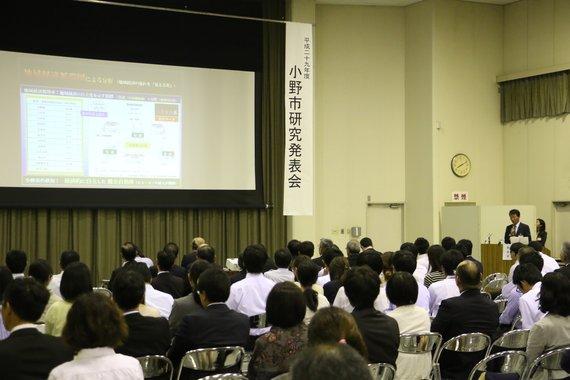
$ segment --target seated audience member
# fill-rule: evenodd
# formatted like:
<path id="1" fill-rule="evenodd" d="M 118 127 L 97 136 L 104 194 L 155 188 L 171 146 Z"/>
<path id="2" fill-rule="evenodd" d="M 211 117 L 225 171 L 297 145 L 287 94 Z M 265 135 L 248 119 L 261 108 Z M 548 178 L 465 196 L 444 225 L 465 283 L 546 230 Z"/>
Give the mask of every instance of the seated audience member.
<path id="1" fill-rule="evenodd" d="M 372 376 L 366 362 L 357 351 L 345 344 L 335 344 L 333 345 L 320 345 L 308 350 L 303 351 L 293 365 L 292 370 L 292 380 L 326 380 L 330 379 L 341 380 L 372 380 Z"/>
<path id="2" fill-rule="evenodd" d="M 423 237 L 419 237 L 414 241 L 414 245 L 417 249 L 417 263 L 416 270 L 418 275 L 423 279 L 429 272 L 429 259 L 427 253 L 429 246 L 429 241 Z M 424 284 L 422 279 L 421 284 Z"/>
<path id="3" fill-rule="evenodd" d="M 445 251 L 448 251 L 452 249 L 456 249 L 456 242 L 454 238 L 447 236 L 448 237 L 444 237 L 441 242 L 441 245 Z"/>
<path id="4" fill-rule="evenodd" d="M 367 251 L 370 250 L 374 251 L 373 243 L 371 239 L 367 237 L 365 237 L 360 240 L 361 252 Z"/>
<path id="5" fill-rule="evenodd" d="M 272 257 L 268 255 L 266 262 L 263 269 L 263 273 L 274 270 L 278 269 L 273 258 Z M 258 244 L 264 249 L 267 253 L 267 250 L 265 246 L 261 244 Z"/>
<path id="6" fill-rule="evenodd" d="M 162 251 L 170 254 L 174 257 L 172 266 L 169 270 L 171 274 L 185 281 L 187 277 L 187 273 L 186 269 L 177 265 L 176 262 L 179 252 L 179 248 L 177 244 L 173 242 L 168 242 L 164 247 Z"/>
<path id="7" fill-rule="evenodd" d="M 382 253 L 382 258 L 383 266 L 382 273 L 380 277 L 382 282 L 381 286 L 385 286 L 386 282 L 390 279 L 394 272 L 393 263 L 392 265 L 392 260 L 394 253 L 395 252 L 389 251 Z"/>
<path id="8" fill-rule="evenodd" d="M 120 248 L 121 255 L 123 262 L 120 267 L 115 269 L 112 273 L 109 281 L 108 288 L 111 292 L 113 291 L 114 281 L 117 275 L 122 272 L 128 270 L 132 266 L 138 264 L 136 260 L 137 254 L 136 246 L 131 242 L 125 242 Z"/>
<path id="9" fill-rule="evenodd" d="M 304 255 L 310 258 L 312 258 L 313 257 L 315 248 L 313 243 L 310 241 L 304 241 L 300 243 L 299 248 L 299 253 L 300 255 Z"/>
<path id="10" fill-rule="evenodd" d="M 556 271 L 560 273 L 561 273 L 570 279 L 570 242 L 568 241 L 567 241 L 563 243 L 561 251 L 561 259 L 562 263 L 561 267 Z"/>
<path id="11" fill-rule="evenodd" d="M 310 348 L 323 344 L 347 344 L 355 349 L 366 360 L 368 360 L 368 353 L 365 343 L 354 318 L 351 314 L 339 308 L 333 307 L 318 310 L 313 318 L 308 329 L 308 344 Z"/>
<path id="12" fill-rule="evenodd" d="M 388 312 L 389 316 L 395 319 L 398 324 L 400 334 L 410 334 L 429 333 L 430 329 L 430 319 L 428 313 L 424 308 L 417 306 L 416 301 L 418 294 L 418 284 L 412 275 L 407 272 L 396 272 L 388 282 L 386 288 L 388 299 L 397 307 L 392 311 Z M 420 355 L 412 354 L 399 353 L 396 363 L 397 365 L 396 379 L 420 379 L 429 378 L 431 370 L 431 354 L 429 353 Z"/>
<path id="13" fill-rule="evenodd" d="M 529 243 L 529 247 L 534 248 L 536 252 L 538 252 L 542 258 L 544 262 L 544 266 L 542 272 L 543 276 L 548 273 L 553 272 L 561 268 L 557 261 L 553 258 L 543 253 L 542 251 L 544 247 L 540 241 L 533 241 Z"/>
<path id="14" fill-rule="evenodd" d="M 417 262 L 418 254 L 418 249 L 415 245 L 414 243 L 409 242 L 405 242 L 400 246 L 400 250 L 398 251 L 406 251 L 410 252 L 413 256 L 415 261 Z M 416 263 L 416 268 L 414 271 L 413 275 L 416 279 L 418 282 L 423 284 L 426 273 L 423 268 L 417 268 L 417 264 Z"/>
<path id="15" fill-rule="evenodd" d="M 226 303 L 229 308 L 248 316 L 253 326 L 258 316 L 265 314 L 266 300 L 268 295 L 275 283 L 263 276 L 262 271 L 267 258 L 266 250 L 261 245 L 250 245 L 245 249 L 243 259 L 244 264 L 247 274 L 245 279 L 231 285 L 230 295 Z M 250 335 L 255 337 L 263 334 L 269 331 L 269 328 L 258 328 L 252 327 L 250 331 Z"/>
<path id="16" fill-rule="evenodd" d="M 47 285 L 49 284 L 52 277 L 52 270 L 50 265 L 47 261 L 42 259 L 39 259 L 30 264 L 28 271 L 28 275 L 36 280 L 36 281 L 47 289 Z M 45 316 L 49 308 L 57 301 L 61 301 L 62 298 L 50 292 L 50 296 L 45 308 L 40 318 L 37 322 L 44 322 Z"/>
<path id="17" fill-rule="evenodd" d="M 172 346 L 167 355 L 177 367 L 186 351 L 201 348 L 231 346 L 244 346 L 248 343 L 250 327 L 248 316 L 229 309 L 225 304 L 230 294 L 230 283 L 228 277 L 221 269 L 209 268 L 199 276 L 196 289 L 200 297 L 200 301 L 204 308 L 193 311 L 184 317 L 174 338 Z"/>
<path id="18" fill-rule="evenodd" d="M 424 281 L 424 285 L 428 288 L 434 283 L 446 279 L 446 275 L 442 267 L 441 262 L 441 257 L 445 251 L 442 246 L 438 245 L 433 245 L 428 248 L 427 253 L 429 264 L 431 271 L 425 276 Z"/>
<path id="19" fill-rule="evenodd" d="M 292 256 L 290 252 L 286 249 L 278 249 L 274 254 L 274 259 L 277 269 L 268 271 L 264 273 L 264 276 L 276 283 L 288 281 L 294 282 L 294 274 L 289 269 L 292 260 Z"/>
<path id="20" fill-rule="evenodd" d="M 456 282 L 455 270 L 459 264 L 463 259 L 463 255 L 458 250 L 452 249 L 444 253 L 441 260 L 443 268 L 447 276 L 446 279 L 432 284 L 428 289 L 430 296 L 430 316 L 435 317 L 443 300 L 450 298 L 459 296 L 460 292 Z"/>
<path id="21" fill-rule="evenodd" d="M 482 263 L 474 258 L 472 254 L 473 245 L 471 241 L 467 239 L 462 239 L 458 241 L 456 245 L 456 249 L 460 251 L 463 255 L 465 260 L 469 260 L 475 262 L 478 267 L 479 271 L 483 274 L 484 272 Z"/>
<path id="22" fill-rule="evenodd" d="M 174 301 L 173 297 L 169 294 L 155 289 L 151 284 L 151 278 L 152 280 L 150 269 L 145 265 L 141 263 L 137 263 L 136 265 L 132 266 L 130 270 L 140 273 L 145 283 L 145 294 L 144 303 L 139 308 L 141 315 L 148 316 L 158 316 L 150 313 L 147 307 L 158 310 L 160 316 L 168 319 L 171 313 Z"/>
<path id="23" fill-rule="evenodd" d="M 323 288 L 324 294 L 327 299 L 332 306 L 333 303 L 338 291 L 342 285 L 342 278 L 344 274 L 349 268 L 347 258 L 343 257 L 335 257 L 331 262 L 329 266 L 329 272 L 331 279 L 331 281 L 324 285 Z"/>
<path id="24" fill-rule="evenodd" d="M 215 264 L 215 251 L 213 247 L 209 245 L 205 244 L 204 244 L 199 247 L 198 247 L 196 255 L 197 259 L 201 259 L 213 264 L 214 262 Z"/>
<path id="25" fill-rule="evenodd" d="M 63 333 L 63 340 L 77 352 L 73 360 L 55 367 L 49 375 L 49 380 L 94 379 L 102 380 L 127 379 L 139 380 L 144 378 L 142 369 L 137 359 L 120 354 L 115 353 L 114 349 L 120 345 L 127 337 L 128 329 L 121 312 L 114 302 L 107 296 L 97 293 L 83 294 L 75 301 L 69 312 Z"/>
<path id="26" fill-rule="evenodd" d="M 412 254 L 407 251 L 397 251 L 394 255 L 392 259 L 393 267 L 396 272 L 406 272 L 412 275 L 414 274 L 416 268 L 417 262 L 413 254 Z M 420 307 L 428 311 L 430 307 L 430 295 L 428 290 L 423 284 L 423 280 L 420 282 L 416 280 L 418 283 L 418 291 L 417 300 L 415 304 Z"/>
<path id="27" fill-rule="evenodd" d="M 287 244 L 287 248 L 291 254 L 293 259 L 297 256 L 299 255 L 299 251 L 301 242 L 300 241 L 296 239 L 291 239 Z"/>
<path id="28" fill-rule="evenodd" d="M 399 330 L 397 322 L 392 318 L 379 311 L 374 308 L 374 301 L 378 296 L 380 289 L 380 280 L 378 274 L 366 266 L 360 266 L 362 267 L 352 268 L 347 272 L 344 284 L 345 291 L 351 304 L 354 308 L 353 315 L 366 344 L 368 352 L 369 359 L 371 363 L 388 363 L 394 366 L 398 355 L 399 337 Z"/>
<path id="29" fill-rule="evenodd" d="M 284 372 L 288 372 L 293 359 L 305 346 L 307 342 L 307 325 L 303 322 L 306 308 L 305 298 L 298 286 L 290 282 L 282 282 L 275 285 L 269 294 L 266 308 L 267 320 L 271 326 L 271 331 L 256 340 L 248 371 L 248 378 L 257 380 L 270 379 Z M 318 268 L 313 262 L 309 264 Z"/>
<path id="30" fill-rule="evenodd" d="M 139 262 L 140 263 L 144 263 L 148 267 L 150 268 L 154 266 L 152 259 L 151 259 L 145 255 L 143 251 L 136 245 L 135 246 L 136 254 L 135 261 Z"/>
<path id="31" fill-rule="evenodd" d="M 358 257 L 360 253 L 360 244 L 357 239 L 352 239 L 347 243 L 346 248 L 347 256 L 350 268 L 351 267 L 358 265 L 357 264 Z"/>
<path id="32" fill-rule="evenodd" d="M 188 253 L 185 254 L 182 259 L 181 266 L 187 270 L 189 270 L 190 266 L 197 260 L 197 250 L 201 245 L 206 244 L 206 242 L 204 238 L 200 237 L 195 237 L 192 241 L 191 245 L 192 251 Z"/>
<path id="33" fill-rule="evenodd" d="M 15 280 L 8 285 L 4 294 L 2 311 L 4 327 L 11 332 L 11 336 L 0 342 L 0 363 L 2 370 L 1 379 L 43 379 L 47 378 L 51 370 L 57 366 L 73 359 L 73 351 L 59 339 L 39 332 L 34 322 L 39 319 L 46 306 L 50 295 L 44 286 L 29 278 Z"/>
<path id="34" fill-rule="evenodd" d="M 20 250 L 10 250 L 6 255 L 5 261 L 6 265 L 11 272 L 14 279 L 26 277 L 24 273 L 27 263 L 27 256 L 25 252 Z"/>
<path id="35" fill-rule="evenodd" d="M 455 279 L 461 295 L 443 300 L 436 316 L 431 325 L 431 331 L 441 333 L 444 342 L 461 334 L 477 332 L 489 335 L 493 341 L 496 337 L 499 317 L 497 305 L 480 291 L 481 281 L 481 275 L 475 262 L 467 260 L 462 262 L 457 266 L 456 279 Z M 474 365 L 483 357 L 485 353 L 458 353 L 445 350 L 442 354 L 439 361 L 443 378 L 462 380 L 466 379 Z"/>
<path id="36" fill-rule="evenodd" d="M 358 264 L 360 266 L 367 266 L 378 274 L 379 280 L 380 282 L 380 275 L 383 269 L 383 265 L 382 258 L 379 252 L 371 250 L 361 253 Z M 348 312 L 352 312 L 355 308 L 351 304 L 347 296 L 345 286 L 343 286 L 338 291 L 332 306 L 339 307 Z M 386 296 L 385 287 L 381 287 L 374 303 L 374 309 L 383 312 L 389 308 L 389 302 Z"/>
<path id="37" fill-rule="evenodd" d="M 323 258 L 324 252 L 328 249 L 333 247 L 334 245 L 333 241 L 327 238 L 321 238 L 319 244 L 318 253 L 319 251 L 319 257 L 315 258 L 312 259 L 315 264 L 320 265 L 321 269 L 325 267 L 325 266 Z M 326 274 L 324 270 L 318 275 L 322 276 Z"/>
<path id="38" fill-rule="evenodd" d="M 230 280 L 230 282 L 233 286 L 233 284 L 242 280 L 246 278 L 247 272 L 244 265 L 243 260 L 243 256 L 244 252 L 240 252 L 239 254 L 238 252 L 238 265 L 241 270 L 237 273 L 231 275 Z"/>
<path id="39" fill-rule="evenodd" d="M 540 293 L 540 310 L 547 315 L 532 326 L 530 333 L 526 351 L 530 363 L 539 356 L 546 351 L 570 345 L 570 279 L 559 273 L 549 273 L 543 277 Z M 555 373 L 549 372 L 550 378 L 556 379 L 567 378 L 567 373 L 564 371 L 558 371 Z"/>
<path id="40" fill-rule="evenodd" d="M 124 343 L 116 349 L 116 352 L 126 355 L 136 357 L 140 357 L 148 355 L 165 355 L 170 345 L 169 327 L 166 318 L 160 318 L 146 317 L 141 315 L 138 309 L 140 304 L 144 301 L 145 293 L 145 283 L 141 274 L 134 271 L 127 271 L 122 273 L 116 278 L 115 291 L 113 294 L 113 298 L 123 313 L 124 319 L 128 327 L 128 336 Z"/>
<path id="41" fill-rule="evenodd" d="M 184 316 L 202 308 L 198 293 L 194 290 L 193 292 L 186 296 L 174 300 L 171 313 L 169 317 L 170 330 L 171 336 L 174 336 Z M 198 259 L 190 266 L 188 276 L 192 289 L 196 289 L 196 285 L 199 277 L 204 271 L 212 267 L 212 264 L 202 259 Z"/>
<path id="42" fill-rule="evenodd" d="M 73 304 L 78 297 L 86 293 L 92 293 L 93 288 L 91 280 L 91 274 L 89 269 L 84 263 L 76 262 L 69 265 L 66 269 L 62 277 L 61 285 L 60 289 L 63 299 L 52 304 L 44 316 L 45 326 L 45 333 L 54 336 L 61 336 L 66 321 L 67 315 Z"/>
<path id="43" fill-rule="evenodd" d="M 63 251 L 60 256 L 59 264 L 61 272 L 52 276 L 51 280 L 48 286 L 48 290 L 53 294 L 58 295 L 61 299 L 60 287 L 61 279 L 64 271 L 67 266 L 75 262 L 79 262 L 80 260 L 79 254 L 76 251 L 70 250 L 66 251 Z"/>
<path id="44" fill-rule="evenodd" d="M 152 279 L 151 284 L 156 290 L 169 294 L 174 298 L 179 298 L 183 296 L 185 291 L 185 287 L 184 280 L 172 273 L 171 270 L 173 266 L 175 258 L 171 252 L 162 251 L 157 253 L 157 263 L 159 271 L 156 277 Z"/>
<path id="45" fill-rule="evenodd" d="M 2 311 L 2 305 L 3 295 L 7 287 L 13 280 L 12 274 L 8 268 L 4 266 L 0 266 L 0 341 L 5 339 L 9 336 L 9 332 L 5 327 L 3 323 L 1 311 Z"/>
<path id="46" fill-rule="evenodd" d="M 519 250 L 525 246 L 524 244 L 517 242 L 510 245 L 510 251 L 511 259 L 516 260 L 514 264 L 512 264 L 509 270 L 508 279 L 509 282 L 512 282 L 513 278 L 513 274 L 515 269 L 519 264 Z"/>
<path id="47" fill-rule="evenodd" d="M 521 297 L 519 299 L 519 309 L 521 316 L 522 329 L 530 329 L 533 325 L 544 317 L 544 313 L 541 312 L 538 299 L 540 293 L 542 276 L 539 269 L 534 264 L 520 264 L 515 270 L 513 277 L 513 281 L 522 293 Z"/>
<path id="48" fill-rule="evenodd" d="M 320 276 L 317 280 L 317 285 L 323 286 L 331 280 L 330 273 L 330 264 L 334 258 L 339 257 L 343 257 L 342 253 L 338 247 L 334 246 L 325 249 L 321 257 L 324 264 L 325 271 L 326 275 Z"/>
<path id="49" fill-rule="evenodd" d="M 311 261 L 305 261 L 300 263 L 297 269 L 297 276 L 304 295 L 307 308 L 304 321 L 308 325 L 317 310 L 331 306 L 325 296 L 318 293 L 312 288 L 316 282 L 320 268 L 318 265 Z"/>

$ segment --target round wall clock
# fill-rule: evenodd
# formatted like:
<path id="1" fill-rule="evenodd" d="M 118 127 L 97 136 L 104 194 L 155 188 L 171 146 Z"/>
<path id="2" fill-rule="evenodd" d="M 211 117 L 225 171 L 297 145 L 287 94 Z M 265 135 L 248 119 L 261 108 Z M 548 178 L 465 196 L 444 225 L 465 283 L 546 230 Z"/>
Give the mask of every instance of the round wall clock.
<path id="1" fill-rule="evenodd" d="M 470 172 L 471 168 L 471 162 L 469 158 L 466 154 L 461 153 L 454 155 L 451 161 L 451 167 L 453 174 L 459 177 L 463 177 L 467 176 Z"/>

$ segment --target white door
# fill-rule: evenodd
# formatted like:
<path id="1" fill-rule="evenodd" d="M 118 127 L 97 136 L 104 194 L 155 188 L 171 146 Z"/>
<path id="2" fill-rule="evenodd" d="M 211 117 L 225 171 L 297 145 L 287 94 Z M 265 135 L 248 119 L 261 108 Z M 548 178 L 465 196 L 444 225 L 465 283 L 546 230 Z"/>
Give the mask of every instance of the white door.
<path id="1" fill-rule="evenodd" d="M 382 252 L 399 250 L 404 238 L 404 218 L 403 205 L 399 204 L 386 204 L 378 203 L 368 205 L 366 215 L 366 228 L 363 235 L 371 238 L 375 249 Z"/>

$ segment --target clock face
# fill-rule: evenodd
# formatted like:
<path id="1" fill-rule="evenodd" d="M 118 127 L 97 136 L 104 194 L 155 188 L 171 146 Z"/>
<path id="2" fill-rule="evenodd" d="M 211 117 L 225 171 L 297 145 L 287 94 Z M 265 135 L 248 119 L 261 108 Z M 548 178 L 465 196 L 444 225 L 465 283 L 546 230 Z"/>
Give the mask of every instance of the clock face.
<path id="1" fill-rule="evenodd" d="M 463 154 L 456 154 L 451 161 L 451 168 L 454 174 L 459 177 L 464 177 L 468 175 L 471 169 L 471 162 L 467 155 Z"/>

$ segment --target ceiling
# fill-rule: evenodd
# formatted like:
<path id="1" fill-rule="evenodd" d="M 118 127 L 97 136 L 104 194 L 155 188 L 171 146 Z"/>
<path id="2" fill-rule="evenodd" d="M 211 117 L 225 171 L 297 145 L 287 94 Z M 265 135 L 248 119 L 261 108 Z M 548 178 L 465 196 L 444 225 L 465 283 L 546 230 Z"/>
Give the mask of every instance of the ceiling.
<path id="1" fill-rule="evenodd" d="M 419 2 L 420 0 L 316 0 L 316 4 L 326 4 L 349 5 L 366 5 L 389 6 L 405 6 Z M 500 5 L 504 5 L 512 3 L 519 0 L 463 0 L 473 2 L 495 4 Z"/>

